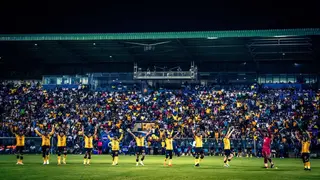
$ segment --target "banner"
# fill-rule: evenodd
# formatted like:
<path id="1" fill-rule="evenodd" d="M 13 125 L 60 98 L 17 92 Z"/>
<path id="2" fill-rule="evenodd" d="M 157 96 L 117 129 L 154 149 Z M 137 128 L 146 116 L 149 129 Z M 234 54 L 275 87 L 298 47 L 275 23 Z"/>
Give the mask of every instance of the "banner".
<path id="1" fill-rule="evenodd" d="M 133 130 L 134 132 L 141 131 L 148 131 L 153 129 L 157 126 L 156 125 L 155 123 L 135 123 Z"/>
<path id="2" fill-rule="evenodd" d="M 142 123 L 142 131 L 148 131 L 155 128 L 156 124 L 154 123 Z"/>

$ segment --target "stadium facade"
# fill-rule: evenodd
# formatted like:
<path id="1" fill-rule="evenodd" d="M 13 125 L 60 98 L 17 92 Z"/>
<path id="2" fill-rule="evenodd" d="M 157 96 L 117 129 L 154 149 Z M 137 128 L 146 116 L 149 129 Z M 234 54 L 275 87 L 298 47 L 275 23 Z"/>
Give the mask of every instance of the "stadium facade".
<path id="1" fill-rule="evenodd" d="M 42 80 L 45 85 L 75 85 L 81 83 L 90 85 L 96 88 L 108 87 L 114 83 L 133 84 L 144 81 L 145 85 L 166 84 L 174 84 L 178 82 L 199 83 L 206 85 L 213 84 L 251 84 L 256 82 L 261 84 L 270 83 L 276 84 L 283 83 L 296 83 L 319 88 L 319 55 L 320 29 L 275 29 L 273 30 L 248 30 L 226 31 L 188 32 L 119 33 L 105 34 L 28 34 L 0 35 L 0 61 L 1 79 L 33 79 Z"/>

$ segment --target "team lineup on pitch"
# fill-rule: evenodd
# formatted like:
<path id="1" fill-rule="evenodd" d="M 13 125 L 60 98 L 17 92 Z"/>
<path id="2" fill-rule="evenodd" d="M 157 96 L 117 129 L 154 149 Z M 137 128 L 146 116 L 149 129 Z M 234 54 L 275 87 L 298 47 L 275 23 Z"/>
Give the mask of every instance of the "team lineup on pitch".
<path id="1" fill-rule="evenodd" d="M 110 155 L 93 155 L 91 165 L 82 165 L 82 155 L 68 155 L 68 159 L 67 164 L 58 166 L 56 161 L 57 155 L 51 155 L 51 160 L 49 165 L 42 165 L 40 155 L 25 155 L 24 166 L 16 165 L 12 162 L 16 158 L 12 155 L 2 155 L 0 158 L 0 172 L 4 178 L 2 180 L 11 179 L 43 179 L 43 177 L 47 177 L 51 179 L 90 179 L 101 178 L 124 179 L 169 179 L 173 180 L 178 179 L 269 179 L 317 179 L 320 175 L 320 160 L 313 160 L 313 172 L 303 171 L 300 165 L 301 159 L 275 159 L 278 169 L 267 169 L 263 168 L 262 158 L 234 158 L 232 163 L 229 168 L 225 168 L 222 162 L 224 157 L 219 157 L 206 156 L 200 167 L 195 167 L 193 163 L 193 156 L 174 157 L 174 162 L 172 167 L 167 166 L 163 166 L 163 156 L 155 156 L 151 155 L 146 157 L 144 166 L 136 166 L 134 156 L 120 156 L 120 161 L 117 166 L 112 166 L 110 162 Z"/>
<path id="2" fill-rule="evenodd" d="M 273 137 L 268 124 L 267 126 L 267 130 L 258 129 L 263 139 L 262 155 L 264 159 L 264 168 L 274 168 L 274 164 L 271 158 L 271 144 Z M 164 161 L 164 165 L 167 166 L 167 161 L 169 159 L 168 166 L 172 166 L 173 148 L 173 142 L 179 135 L 179 131 L 173 136 L 174 131 L 162 131 L 159 138 L 164 142 L 164 146 L 166 151 L 166 156 Z M 146 138 L 151 134 L 150 130 L 145 136 L 133 134 L 128 127 L 127 131 L 134 139 L 136 143 L 136 166 L 140 165 L 144 166 L 144 160 L 146 155 L 145 148 L 145 144 Z M 195 166 L 199 167 L 201 162 L 205 156 L 203 149 L 203 140 L 207 135 L 203 132 L 199 131 L 193 129 L 194 147 Z M 36 128 L 35 133 L 42 138 L 42 148 L 43 165 L 49 164 L 49 151 L 51 144 L 50 142 L 51 138 L 55 133 L 55 128 L 53 126 L 50 132 L 48 130 L 41 134 Z M 90 132 L 85 135 L 84 127 L 82 127 L 82 131 L 78 134 L 84 136 L 85 152 L 83 164 L 90 165 L 93 147 L 93 141 L 97 136 L 97 128 L 96 126 L 93 134 Z M 303 133 L 303 139 L 300 139 L 297 131 L 296 135 L 297 139 L 301 142 L 302 146 L 301 152 L 304 165 L 304 170 L 311 170 L 310 160 L 309 162 L 310 154 L 310 136 L 308 132 Z M 112 165 L 118 165 L 120 147 L 120 143 L 124 135 L 124 131 L 120 128 L 120 138 L 115 134 L 112 138 L 107 130 L 106 132 L 111 143 L 112 157 Z M 229 168 L 229 164 L 233 157 L 230 140 L 230 137 L 235 130 L 234 127 L 230 127 L 223 139 L 224 147 L 224 166 Z M 61 165 L 61 156 L 63 153 L 63 164 L 66 164 L 67 151 L 66 144 L 66 137 L 65 132 L 61 131 L 57 133 L 58 161 L 58 165 Z M 17 156 L 17 165 L 23 165 L 23 152 L 25 144 L 25 136 L 23 131 L 15 132 L 12 127 L 11 130 L 16 136 Z"/>

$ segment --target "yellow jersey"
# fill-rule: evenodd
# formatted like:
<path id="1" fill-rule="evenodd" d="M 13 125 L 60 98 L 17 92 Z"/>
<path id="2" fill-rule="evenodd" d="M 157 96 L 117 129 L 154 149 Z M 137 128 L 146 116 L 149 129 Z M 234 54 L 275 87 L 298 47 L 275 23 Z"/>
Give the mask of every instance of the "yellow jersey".
<path id="1" fill-rule="evenodd" d="M 111 141 L 112 151 L 118 151 L 120 148 L 120 142 L 123 138 L 123 134 L 121 134 L 120 138 L 116 140 L 112 138 L 108 135 L 108 139 Z"/>
<path id="2" fill-rule="evenodd" d="M 52 136 L 54 132 L 54 128 L 48 135 L 43 135 L 39 132 L 37 131 L 39 130 L 35 130 L 36 134 L 38 134 L 42 139 L 42 146 L 50 146 L 51 145 L 50 141 Z"/>
<path id="3" fill-rule="evenodd" d="M 201 147 L 202 148 L 203 147 L 202 136 L 203 135 L 199 136 L 195 136 L 194 138 L 196 143 L 195 147 L 197 148 Z"/>
<path id="4" fill-rule="evenodd" d="M 145 145 L 144 146 L 145 142 L 145 137 L 140 137 L 142 138 L 137 137 L 135 138 L 136 144 L 138 147 L 144 147 Z"/>
<path id="5" fill-rule="evenodd" d="M 15 134 L 16 140 L 16 146 L 25 146 L 25 137 L 26 136 L 22 135 Z"/>
<path id="6" fill-rule="evenodd" d="M 224 149 L 226 150 L 230 150 L 230 139 L 229 138 L 225 138 L 223 139 L 224 145 Z"/>
<path id="7" fill-rule="evenodd" d="M 311 142 L 309 141 L 302 141 L 302 148 L 301 153 L 310 153 L 310 146 Z"/>
<path id="8" fill-rule="evenodd" d="M 50 144 L 50 141 L 52 135 L 46 135 L 48 136 L 43 135 L 41 136 L 42 140 L 42 146 L 50 146 L 51 142 Z"/>
<path id="9" fill-rule="evenodd" d="M 165 131 L 164 130 L 160 130 L 159 133 L 159 138 L 162 139 L 163 139 L 164 135 L 165 135 Z"/>
<path id="10" fill-rule="evenodd" d="M 173 138 L 166 138 L 165 140 L 165 144 L 166 150 L 173 150 Z"/>
<path id="11" fill-rule="evenodd" d="M 164 148 L 165 148 L 166 144 L 164 140 L 162 140 L 161 143 L 161 147 Z"/>
<path id="12" fill-rule="evenodd" d="M 88 136 L 84 136 L 85 144 L 85 148 L 93 148 L 93 136 L 89 137 Z"/>
<path id="13" fill-rule="evenodd" d="M 66 145 L 66 136 L 64 135 L 62 136 L 58 135 L 57 138 L 58 139 L 57 146 L 60 147 L 65 147 Z"/>

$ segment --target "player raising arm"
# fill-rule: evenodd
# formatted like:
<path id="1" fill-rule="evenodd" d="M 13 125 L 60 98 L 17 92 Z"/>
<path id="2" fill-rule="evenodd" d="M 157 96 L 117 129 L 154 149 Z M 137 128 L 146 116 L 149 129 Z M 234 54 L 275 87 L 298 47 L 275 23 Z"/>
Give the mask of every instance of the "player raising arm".
<path id="1" fill-rule="evenodd" d="M 267 131 L 262 132 L 262 130 L 260 128 L 258 129 L 260 133 L 263 137 L 263 143 L 262 154 L 264 158 L 264 167 L 267 168 L 268 168 L 268 160 L 272 169 L 274 166 L 274 164 L 271 158 L 271 143 L 273 138 L 272 137 L 271 131 L 269 126 L 267 123 L 266 128 L 267 126 Z"/>
<path id="2" fill-rule="evenodd" d="M 229 139 L 231 135 L 234 131 L 235 130 L 232 126 L 231 130 L 229 127 L 228 131 L 223 140 L 224 144 L 224 165 L 225 167 L 229 167 L 229 163 L 233 157 L 233 154 L 231 152 L 230 143 L 230 139 Z"/>
<path id="3" fill-rule="evenodd" d="M 141 154 L 142 156 L 140 162 L 141 165 L 144 166 L 143 160 L 145 159 L 145 137 L 146 137 L 150 134 L 150 130 L 143 138 L 142 134 L 139 134 L 138 137 L 133 134 L 130 129 L 127 129 L 128 133 L 132 135 L 136 142 L 136 166 L 140 165 L 139 164 L 139 158 Z"/>
<path id="4" fill-rule="evenodd" d="M 18 132 L 14 131 L 13 127 L 11 125 L 11 132 L 15 135 L 16 139 L 16 147 L 17 163 L 15 164 L 23 165 L 23 152 L 25 144 L 25 136 L 23 130 L 19 130 Z"/>
<path id="5" fill-rule="evenodd" d="M 302 148 L 301 151 L 301 155 L 304 165 L 304 170 L 309 170 L 309 171 L 311 170 L 310 155 L 310 150 L 311 138 L 309 132 L 304 132 L 303 135 L 302 139 L 298 136 L 298 132 L 296 132 L 296 134 L 295 134 L 297 139 L 301 144 Z"/>
<path id="6" fill-rule="evenodd" d="M 57 140 L 58 156 L 58 165 L 62 164 L 61 163 L 61 154 L 63 153 L 64 157 L 63 155 L 63 164 L 66 164 L 67 151 L 66 146 L 66 134 L 65 132 L 61 130 L 58 134 L 57 132 Z"/>
<path id="7" fill-rule="evenodd" d="M 205 135 L 204 133 L 197 132 L 194 130 L 193 129 L 193 134 L 195 142 L 195 166 L 200 166 L 200 161 L 204 158 L 203 145 L 203 140 L 202 140 Z"/>
<path id="8" fill-rule="evenodd" d="M 121 133 L 120 138 L 116 137 L 118 136 L 114 136 L 112 139 L 108 133 L 108 138 L 111 142 L 112 150 L 112 165 L 118 165 L 118 157 L 120 146 L 120 142 L 123 138 L 123 132 L 120 128 L 119 132 Z"/>
<path id="9" fill-rule="evenodd" d="M 36 134 L 40 137 L 42 138 L 42 149 L 43 163 L 44 161 L 43 165 L 49 164 L 49 158 L 50 142 L 51 138 L 54 133 L 54 128 L 52 125 L 52 129 L 50 133 L 49 133 L 46 131 L 44 131 L 44 134 L 41 134 L 36 128 L 35 130 Z"/>
<path id="10" fill-rule="evenodd" d="M 90 165 L 91 156 L 93 147 L 93 139 L 96 137 L 97 133 L 97 127 L 95 127 L 95 130 L 93 136 L 91 132 L 88 133 L 88 135 L 85 135 L 84 131 L 84 127 L 82 127 L 82 131 L 81 131 L 80 135 L 83 135 L 84 137 L 85 144 L 85 148 L 86 152 L 85 153 L 84 160 L 83 164 L 85 165 L 87 165 L 85 164 Z"/>
<path id="11" fill-rule="evenodd" d="M 166 166 L 166 163 L 169 156 L 169 164 L 167 165 L 172 166 L 172 162 L 173 150 L 173 140 L 176 139 L 179 134 L 179 133 L 178 131 L 176 135 L 172 137 L 172 134 L 168 134 L 167 138 L 166 135 L 163 136 L 165 140 L 166 155 L 164 163 L 164 166 Z"/>

